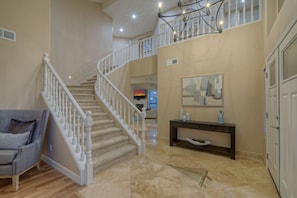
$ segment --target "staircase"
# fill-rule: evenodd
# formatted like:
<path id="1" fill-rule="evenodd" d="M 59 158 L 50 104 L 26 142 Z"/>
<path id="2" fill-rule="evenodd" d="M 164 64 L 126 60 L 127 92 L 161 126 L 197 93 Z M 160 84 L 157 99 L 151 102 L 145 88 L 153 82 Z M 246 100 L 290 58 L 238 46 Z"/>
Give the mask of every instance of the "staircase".
<path id="1" fill-rule="evenodd" d="M 130 143 L 129 137 L 123 133 L 122 129 L 116 126 L 115 121 L 108 116 L 108 115 L 98 103 L 95 97 L 94 84 L 96 80 L 96 75 L 94 77 L 79 85 L 69 86 L 68 87 L 73 96 L 81 107 L 84 112 L 91 111 L 93 120 L 92 131 L 91 138 L 92 136 L 92 150 L 93 170 L 95 174 L 125 159 L 130 156 L 137 154 L 137 147 Z"/>

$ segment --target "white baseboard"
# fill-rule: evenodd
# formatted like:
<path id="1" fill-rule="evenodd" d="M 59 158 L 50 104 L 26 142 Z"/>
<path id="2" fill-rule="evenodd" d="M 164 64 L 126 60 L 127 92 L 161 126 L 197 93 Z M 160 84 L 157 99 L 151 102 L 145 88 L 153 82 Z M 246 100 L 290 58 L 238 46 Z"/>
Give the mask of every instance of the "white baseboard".
<path id="1" fill-rule="evenodd" d="M 42 153 L 41 159 L 47 163 L 49 165 L 57 170 L 64 175 L 71 179 L 75 182 L 80 185 L 84 185 L 81 183 L 82 181 L 79 175 L 78 175 L 72 171 L 60 164 L 43 154 Z"/>

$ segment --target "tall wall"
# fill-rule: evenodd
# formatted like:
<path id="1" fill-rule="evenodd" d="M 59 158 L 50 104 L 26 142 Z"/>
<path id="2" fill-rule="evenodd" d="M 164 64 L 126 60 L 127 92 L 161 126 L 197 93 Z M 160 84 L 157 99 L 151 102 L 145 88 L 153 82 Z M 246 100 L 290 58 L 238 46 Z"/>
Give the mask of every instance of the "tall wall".
<path id="1" fill-rule="evenodd" d="M 40 93 L 42 89 L 43 82 L 42 75 L 43 71 L 42 58 L 44 53 L 49 52 L 50 44 L 50 0 L 28 0 L 24 1 L 18 0 L 1 0 L 0 7 L 0 27 L 11 30 L 16 32 L 16 42 L 0 39 L 0 91 L 1 95 L 0 100 L 0 109 L 29 109 L 40 108 L 42 105 L 42 101 Z"/>
<path id="2" fill-rule="evenodd" d="M 292 24 L 293 22 L 297 20 L 297 1 L 292 1 L 288 0 L 284 1 L 280 10 L 278 13 L 276 13 L 276 17 L 272 22 L 268 19 L 272 17 L 268 14 L 275 12 L 277 12 L 277 8 L 272 7 L 274 6 L 269 6 L 272 2 L 266 0 L 265 8 L 267 11 L 265 16 L 266 20 L 265 21 L 266 35 L 264 39 L 265 49 L 265 58 L 267 58 L 274 49 L 280 42 L 284 35 L 288 30 L 288 29 Z M 269 9 L 274 9 L 275 11 L 271 10 Z"/>
<path id="3" fill-rule="evenodd" d="M 51 46 L 50 57 L 53 65 L 63 80 L 67 85 L 80 83 L 90 77 L 96 74 L 96 66 L 98 61 L 112 51 L 112 19 L 102 12 L 100 4 L 94 2 L 83 0 L 51 0 Z M 67 78 L 71 75 L 71 79 Z"/>
<path id="4" fill-rule="evenodd" d="M 211 121 L 216 122 L 218 111 L 223 109 L 225 113 L 225 122 L 236 123 L 236 151 L 263 156 L 265 147 L 264 134 L 264 96 L 263 71 L 264 59 L 263 26 L 262 22 L 257 22 L 252 24 L 225 31 L 222 34 L 210 35 L 175 44 L 171 46 L 158 49 L 158 131 L 160 139 L 169 139 L 169 119 L 178 119 L 180 108 L 184 108 L 184 112 L 190 112 L 192 120 Z M 224 77 L 223 87 L 224 107 L 183 107 L 181 98 L 182 78 L 185 77 L 205 75 L 223 73 Z M 209 133 L 202 133 L 203 138 L 208 138 L 215 144 L 226 146 L 230 144 L 228 137 L 217 134 L 207 137 Z M 172 58 L 178 58 L 179 64 L 166 67 L 166 61 Z M 183 129 L 179 130 L 189 136 L 197 136 L 200 132 Z"/>

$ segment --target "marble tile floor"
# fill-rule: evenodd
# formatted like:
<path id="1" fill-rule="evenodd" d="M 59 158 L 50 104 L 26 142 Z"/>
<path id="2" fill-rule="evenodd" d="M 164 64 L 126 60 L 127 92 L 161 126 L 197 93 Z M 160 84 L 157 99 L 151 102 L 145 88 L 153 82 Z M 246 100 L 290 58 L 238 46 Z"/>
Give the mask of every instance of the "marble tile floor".
<path id="1" fill-rule="evenodd" d="M 158 197 L 187 198 L 191 197 L 206 198 L 251 198 L 277 198 L 279 196 L 272 180 L 265 167 L 264 163 L 255 160 L 239 158 L 235 160 L 222 156 L 176 147 L 170 147 L 167 141 L 156 139 L 157 131 L 153 126 L 153 120 L 151 121 L 152 126 L 147 125 L 147 145 L 145 154 L 132 157 L 96 175 L 92 184 L 79 190 L 76 194 L 80 197 L 93 198 L 97 197 L 104 198 L 153 198 Z M 188 172 L 178 170 L 175 166 L 190 169 L 202 170 L 201 175 L 199 172 L 192 175 Z M 204 186 L 200 186 L 201 179 L 203 179 L 203 170 L 208 170 L 208 175 L 204 181 Z"/>

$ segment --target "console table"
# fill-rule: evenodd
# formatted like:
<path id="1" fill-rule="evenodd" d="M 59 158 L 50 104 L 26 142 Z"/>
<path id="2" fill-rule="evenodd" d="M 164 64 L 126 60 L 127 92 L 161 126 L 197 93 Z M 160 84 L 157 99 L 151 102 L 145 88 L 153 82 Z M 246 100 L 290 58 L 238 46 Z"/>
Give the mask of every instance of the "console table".
<path id="1" fill-rule="evenodd" d="M 207 151 L 224 155 L 228 156 L 232 159 L 235 159 L 235 124 L 227 123 L 221 124 L 214 122 L 189 121 L 175 120 L 170 120 L 170 146 L 177 146 L 189 148 L 191 149 Z M 192 144 L 187 141 L 182 140 L 178 140 L 177 137 L 178 128 L 184 128 L 195 129 L 213 132 L 228 133 L 230 134 L 230 148 L 223 147 L 212 145 L 199 146 Z"/>

